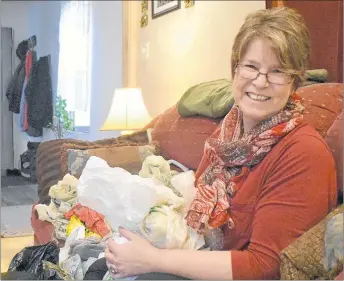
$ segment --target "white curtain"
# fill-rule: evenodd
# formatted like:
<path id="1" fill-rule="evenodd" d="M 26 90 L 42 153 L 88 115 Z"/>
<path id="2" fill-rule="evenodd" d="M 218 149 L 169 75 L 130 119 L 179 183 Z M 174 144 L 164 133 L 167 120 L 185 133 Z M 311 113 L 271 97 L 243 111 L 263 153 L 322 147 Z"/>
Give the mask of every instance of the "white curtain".
<path id="1" fill-rule="evenodd" d="M 92 43 L 91 24 L 91 1 L 63 1 L 61 4 L 61 13 L 59 29 L 59 42 L 60 46 L 59 55 L 57 94 L 67 100 L 67 110 L 72 111 L 80 111 L 85 112 L 89 110 L 91 79 L 91 47 Z"/>

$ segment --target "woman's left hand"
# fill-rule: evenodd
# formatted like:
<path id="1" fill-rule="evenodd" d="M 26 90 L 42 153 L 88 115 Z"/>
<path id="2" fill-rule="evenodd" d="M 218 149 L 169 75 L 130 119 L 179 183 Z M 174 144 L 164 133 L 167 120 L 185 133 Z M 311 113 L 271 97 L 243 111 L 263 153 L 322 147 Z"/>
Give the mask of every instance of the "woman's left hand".
<path id="1" fill-rule="evenodd" d="M 153 272 L 155 266 L 156 258 L 158 255 L 159 249 L 154 247 L 151 243 L 138 235 L 126 229 L 120 228 L 121 235 L 129 240 L 127 243 L 121 244 L 116 244 L 113 239 L 109 239 L 105 251 L 105 257 L 108 263 L 113 264 L 117 273 L 113 277 L 121 278 L 138 275 L 146 273 Z"/>

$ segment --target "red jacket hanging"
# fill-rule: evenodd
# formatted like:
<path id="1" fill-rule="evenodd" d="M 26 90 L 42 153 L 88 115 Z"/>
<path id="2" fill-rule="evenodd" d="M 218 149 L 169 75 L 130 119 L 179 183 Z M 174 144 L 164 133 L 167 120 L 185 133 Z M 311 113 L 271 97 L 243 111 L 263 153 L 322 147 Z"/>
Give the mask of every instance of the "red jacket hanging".
<path id="1" fill-rule="evenodd" d="M 28 82 L 32 66 L 32 54 L 33 54 L 32 50 L 29 50 L 27 53 L 25 64 L 25 70 L 26 76 L 25 78 L 27 82 Z M 25 96 L 24 105 L 24 114 L 23 127 L 24 131 L 27 131 L 28 127 L 28 109 L 26 97 Z"/>

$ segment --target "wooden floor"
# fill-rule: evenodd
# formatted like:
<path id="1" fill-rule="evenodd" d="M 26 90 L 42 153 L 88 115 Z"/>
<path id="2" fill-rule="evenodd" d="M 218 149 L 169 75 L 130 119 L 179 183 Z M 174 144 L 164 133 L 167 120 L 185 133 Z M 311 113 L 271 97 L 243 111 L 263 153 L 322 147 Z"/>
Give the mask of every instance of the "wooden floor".
<path id="1" fill-rule="evenodd" d="M 32 246 L 33 244 L 33 236 L 28 236 L 24 237 L 6 238 L 1 238 L 1 272 L 7 272 L 8 267 L 13 257 L 24 248 L 28 246 Z"/>

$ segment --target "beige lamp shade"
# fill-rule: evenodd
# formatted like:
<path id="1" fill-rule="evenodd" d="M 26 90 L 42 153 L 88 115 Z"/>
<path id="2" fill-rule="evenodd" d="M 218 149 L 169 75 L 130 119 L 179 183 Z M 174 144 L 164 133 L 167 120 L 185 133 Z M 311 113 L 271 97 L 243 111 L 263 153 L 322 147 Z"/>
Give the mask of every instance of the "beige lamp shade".
<path id="1" fill-rule="evenodd" d="M 142 129 L 151 119 L 143 101 L 141 90 L 137 88 L 123 88 L 119 89 L 116 89 L 114 95 L 110 111 L 104 123 L 100 129 L 100 131 L 127 130 L 135 130 Z"/>

